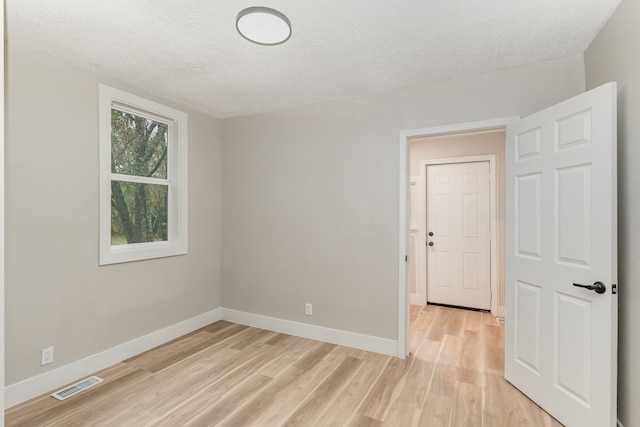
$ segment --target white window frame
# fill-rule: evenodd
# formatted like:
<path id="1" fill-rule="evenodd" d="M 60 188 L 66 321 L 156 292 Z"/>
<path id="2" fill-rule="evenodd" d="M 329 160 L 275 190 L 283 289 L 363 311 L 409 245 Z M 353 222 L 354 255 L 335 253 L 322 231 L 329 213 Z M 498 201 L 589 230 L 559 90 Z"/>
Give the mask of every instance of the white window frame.
<path id="1" fill-rule="evenodd" d="M 187 254 L 188 248 L 188 115 L 183 112 L 100 83 L 99 88 L 100 174 L 100 210 L 99 264 L 104 265 Z M 111 185 L 112 177 L 117 176 L 111 172 L 111 111 L 114 107 L 119 110 L 150 118 L 167 124 L 169 133 L 167 175 L 169 181 L 168 190 L 168 240 L 163 242 L 137 243 L 111 246 Z M 140 177 L 127 177 L 130 182 L 144 182 L 148 179 Z"/>

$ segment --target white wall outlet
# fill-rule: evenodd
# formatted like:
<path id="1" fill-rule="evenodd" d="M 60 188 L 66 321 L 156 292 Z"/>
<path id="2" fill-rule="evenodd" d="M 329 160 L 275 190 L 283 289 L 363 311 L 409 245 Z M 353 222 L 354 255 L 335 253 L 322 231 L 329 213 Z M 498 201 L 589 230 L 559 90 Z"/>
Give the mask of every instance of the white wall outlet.
<path id="1" fill-rule="evenodd" d="M 42 349 L 41 358 L 41 366 L 51 363 L 54 361 L 54 348 L 55 347 L 52 346 Z"/>
<path id="2" fill-rule="evenodd" d="M 311 314 L 312 316 L 312 304 L 308 303 L 305 306 L 305 314 L 310 316 Z"/>

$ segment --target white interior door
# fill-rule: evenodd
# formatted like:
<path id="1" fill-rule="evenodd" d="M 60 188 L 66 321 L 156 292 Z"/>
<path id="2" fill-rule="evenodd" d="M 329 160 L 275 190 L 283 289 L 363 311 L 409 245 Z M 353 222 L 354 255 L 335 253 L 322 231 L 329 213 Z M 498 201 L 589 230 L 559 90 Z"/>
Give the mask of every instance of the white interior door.
<path id="1" fill-rule="evenodd" d="M 507 127 L 507 224 L 505 378 L 566 426 L 594 427 L 614 426 L 616 417 L 617 298 L 613 284 L 617 283 L 616 136 L 616 84 L 610 83 L 525 118 Z M 607 288 L 603 294 L 573 284 L 592 286 L 599 281 Z"/>
<path id="2" fill-rule="evenodd" d="M 432 165 L 427 165 L 427 300 L 431 302 L 483 309 L 490 309 L 491 303 L 490 272 L 490 201 L 489 162 L 478 162 Z"/>

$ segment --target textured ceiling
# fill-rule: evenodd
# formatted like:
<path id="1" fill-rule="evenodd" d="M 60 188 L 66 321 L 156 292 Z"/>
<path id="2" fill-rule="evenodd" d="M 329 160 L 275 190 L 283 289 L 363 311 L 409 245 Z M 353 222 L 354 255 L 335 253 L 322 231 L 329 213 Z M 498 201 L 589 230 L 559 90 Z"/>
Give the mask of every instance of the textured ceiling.
<path id="1" fill-rule="evenodd" d="M 351 99 L 394 89 L 583 53 L 621 0 L 306 0 L 226 1 L 204 0 L 6 0 L 7 37 L 10 42 L 21 42 L 90 70 L 105 73 L 122 82 L 219 117 L 226 117 L 286 109 L 325 101 Z M 241 9 L 256 5 L 275 8 L 287 15 L 292 23 L 292 38 L 282 46 L 261 46 L 248 42 L 235 31 L 235 17 Z"/>

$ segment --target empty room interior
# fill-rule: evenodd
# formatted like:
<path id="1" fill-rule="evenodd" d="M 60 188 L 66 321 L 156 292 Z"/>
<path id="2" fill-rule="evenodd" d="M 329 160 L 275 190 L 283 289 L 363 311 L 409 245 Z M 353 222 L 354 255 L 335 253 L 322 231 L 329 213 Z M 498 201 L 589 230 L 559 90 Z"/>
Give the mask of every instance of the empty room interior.
<path id="1" fill-rule="evenodd" d="M 640 182 L 640 119 L 640 3 L 636 0 L 489 1 L 468 3 L 431 1 L 385 2 L 222 2 L 177 0 L 172 2 L 4 0 L 4 80 L 2 220 L 0 391 L 5 413 L 0 426 L 98 425 L 359 426 L 640 426 L 640 360 L 640 286 L 640 194 L 634 184 Z"/>

